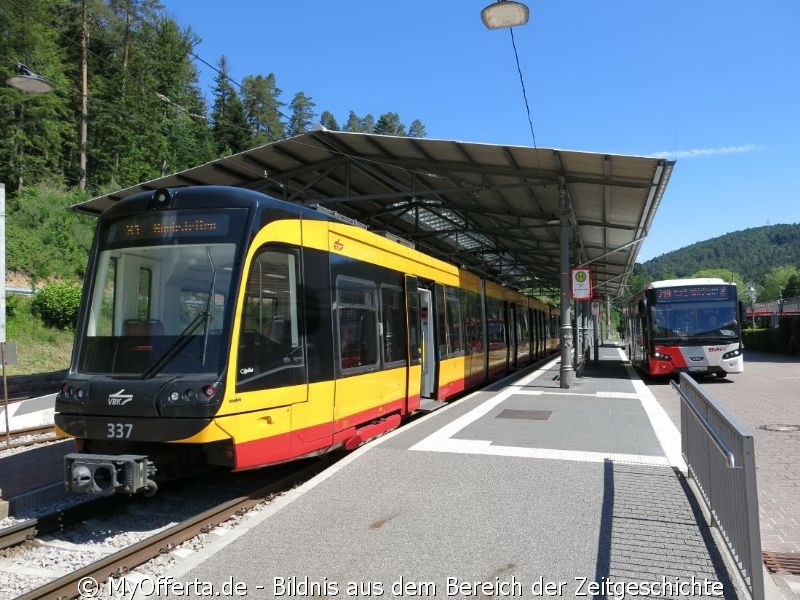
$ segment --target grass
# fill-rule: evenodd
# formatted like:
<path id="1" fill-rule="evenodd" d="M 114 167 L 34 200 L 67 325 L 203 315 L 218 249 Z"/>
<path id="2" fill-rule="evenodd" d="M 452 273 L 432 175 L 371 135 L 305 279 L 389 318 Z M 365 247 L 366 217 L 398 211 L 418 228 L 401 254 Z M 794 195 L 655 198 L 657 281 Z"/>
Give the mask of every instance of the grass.
<path id="1" fill-rule="evenodd" d="M 31 298 L 17 296 L 9 304 L 13 306 L 13 315 L 7 315 L 6 341 L 16 343 L 18 364 L 8 366 L 6 372 L 7 376 L 43 373 L 68 369 L 71 356 L 74 332 L 70 330 L 61 330 L 45 326 L 39 317 L 31 314 L 30 308 Z"/>

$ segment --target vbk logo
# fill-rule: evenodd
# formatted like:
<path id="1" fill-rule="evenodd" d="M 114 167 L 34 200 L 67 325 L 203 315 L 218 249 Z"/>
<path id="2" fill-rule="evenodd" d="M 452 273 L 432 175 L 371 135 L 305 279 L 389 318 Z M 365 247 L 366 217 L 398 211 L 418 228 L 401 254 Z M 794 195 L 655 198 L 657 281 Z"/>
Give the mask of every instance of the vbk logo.
<path id="1" fill-rule="evenodd" d="M 124 388 L 117 392 L 108 396 L 108 406 L 123 406 L 132 401 L 134 395 L 130 394 L 124 394 L 125 390 Z"/>

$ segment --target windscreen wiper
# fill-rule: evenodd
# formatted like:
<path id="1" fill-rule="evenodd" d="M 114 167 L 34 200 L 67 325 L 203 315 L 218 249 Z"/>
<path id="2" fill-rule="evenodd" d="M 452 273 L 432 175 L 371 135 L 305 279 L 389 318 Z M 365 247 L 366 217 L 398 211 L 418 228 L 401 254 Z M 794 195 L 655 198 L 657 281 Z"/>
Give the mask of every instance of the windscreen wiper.
<path id="1" fill-rule="evenodd" d="M 209 332 L 209 322 L 211 314 L 212 305 L 215 288 L 215 282 L 217 274 L 211 255 L 210 247 L 207 247 L 207 257 L 212 270 L 212 274 L 210 287 L 206 304 L 204 334 L 203 349 L 201 361 L 201 365 L 205 367 Z"/>
<path id="2" fill-rule="evenodd" d="M 192 339 L 192 335 L 202 322 L 207 324 L 209 317 L 209 311 L 204 311 L 196 316 L 184 329 L 178 336 L 178 338 L 164 353 L 155 363 L 142 374 L 141 379 L 146 379 L 151 378 L 156 374 L 178 354 Z"/>

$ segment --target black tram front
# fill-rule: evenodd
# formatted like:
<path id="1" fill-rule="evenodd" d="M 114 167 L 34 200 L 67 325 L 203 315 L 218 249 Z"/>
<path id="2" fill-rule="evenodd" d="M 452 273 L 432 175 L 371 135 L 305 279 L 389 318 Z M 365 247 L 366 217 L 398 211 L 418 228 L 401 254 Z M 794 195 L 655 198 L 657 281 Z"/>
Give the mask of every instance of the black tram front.
<path id="1" fill-rule="evenodd" d="M 62 432 L 78 438 L 80 452 L 68 455 L 65 465 L 67 485 L 76 493 L 154 492 L 156 472 L 169 478 L 198 464 L 225 464 L 224 447 L 163 443 L 192 437 L 211 422 L 223 397 L 223 384 L 229 349 L 234 294 L 239 279 L 242 254 L 257 198 L 251 192 L 210 187 L 188 190 L 160 190 L 126 199 L 104 213 L 99 220 L 78 323 L 70 371 L 57 397 L 55 423 Z"/>

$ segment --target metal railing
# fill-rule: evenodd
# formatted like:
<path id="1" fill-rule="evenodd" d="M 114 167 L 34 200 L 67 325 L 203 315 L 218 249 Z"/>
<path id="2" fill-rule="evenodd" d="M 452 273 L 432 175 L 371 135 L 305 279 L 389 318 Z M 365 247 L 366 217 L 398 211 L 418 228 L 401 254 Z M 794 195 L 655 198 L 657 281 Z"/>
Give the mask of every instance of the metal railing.
<path id="1" fill-rule="evenodd" d="M 764 600 L 764 586 L 756 479 L 754 445 L 752 434 L 744 427 L 696 382 L 683 372 L 679 384 L 671 382 L 681 399 L 681 427 L 682 451 L 690 476 L 694 479 L 711 515 L 713 526 L 717 526 L 754 600 Z"/>

